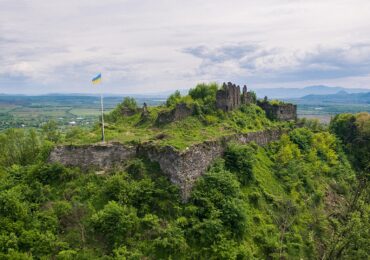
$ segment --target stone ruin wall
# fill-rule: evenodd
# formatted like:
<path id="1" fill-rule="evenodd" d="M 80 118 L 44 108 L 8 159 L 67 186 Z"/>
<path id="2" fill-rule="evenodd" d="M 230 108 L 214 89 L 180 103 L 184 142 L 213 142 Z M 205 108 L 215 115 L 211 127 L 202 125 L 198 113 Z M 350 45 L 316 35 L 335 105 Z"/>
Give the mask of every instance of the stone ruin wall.
<path id="1" fill-rule="evenodd" d="M 193 106 L 189 107 L 186 103 L 178 103 L 175 108 L 169 111 L 165 111 L 158 114 L 158 116 L 156 120 L 156 124 L 164 124 L 184 119 L 189 116 L 191 116 L 194 112 L 194 108 Z"/>
<path id="2" fill-rule="evenodd" d="M 242 94 L 241 91 L 240 86 L 234 84 L 230 82 L 226 83 L 228 84 L 224 83 L 221 89 L 217 91 L 216 96 L 216 107 L 226 112 L 231 111 L 240 107 L 240 105 L 253 103 L 254 101 L 252 97 L 251 92 L 248 92 L 245 84 L 242 91 Z"/>
<path id="3" fill-rule="evenodd" d="M 240 87 L 235 85 L 230 82 L 227 85 L 224 83 L 221 89 L 217 91 L 216 96 L 216 108 L 221 109 L 226 112 L 231 111 L 239 107 L 241 102 L 240 93 Z"/>
<path id="4" fill-rule="evenodd" d="M 283 121 L 296 120 L 297 118 L 297 105 L 291 104 L 290 103 L 286 104 L 271 104 L 267 101 L 261 101 L 257 103 L 266 113 L 266 115 L 269 119 L 274 120 L 279 120 Z"/>
<path id="5" fill-rule="evenodd" d="M 78 167 L 84 170 L 93 169 L 98 169 L 102 170 L 107 169 L 112 169 L 120 163 L 124 161 L 128 161 L 136 156 L 136 147 L 132 146 L 124 145 L 120 143 L 108 143 L 106 144 L 100 144 L 78 145 L 64 145 L 55 147 L 51 152 L 49 156 L 48 161 L 54 163 L 60 163 L 65 166 L 72 167 Z"/>
<path id="6" fill-rule="evenodd" d="M 252 93 L 248 91 L 246 86 L 243 87 L 242 93 L 240 93 L 240 86 L 228 82 L 228 84 L 224 83 L 221 89 L 217 91 L 216 96 L 216 107 L 226 112 L 228 112 L 238 108 L 244 104 L 250 104 L 256 102 L 253 99 Z M 273 120 L 280 120 L 285 121 L 292 120 L 296 120 L 297 116 L 297 106 L 292 104 L 276 104 L 272 105 L 266 101 L 256 103 L 266 112 L 267 117 Z"/>
<path id="7" fill-rule="evenodd" d="M 275 111 L 276 118 L 279 120 L 285 120 L 283 121 L 292 120 L 296 120 L 297 118 L 297 105 L 291 104 L 285 104 L 278 106 L 278 107 Z"/>
<path id="8" fill-rule="evenodd" d="M 66 166 L 73 167 L 79 167 L 84 170 L 95 169 L 104 170 L 108 170 L 123 166 L 125 162 L 138 156 L 148 157 L 151 161 L 158 163 L 163 173 L 167 175 L 171 182 L 179 186 L 182 198 L 185 200 L 189 197 L 191 190 L 197 178 L 205 173 L 214 160 L 222 156 L 227 146 L 227 142 L 234 141 L 243 144 L 249 143 L 253 141 L 260 145 L 265 145 L 272 141 L 278 140 L 285 131 L 278 129 L 247 133 L 248 134 L 238 134 L 222 138 L 215 141 L 208 141 L 198 144 L 193 145 L 182 151 L 179 151 L 170 146 L 159 147 L 149 142 L 135 146 L 129 146 L 118 143 L 88 145 L 76 146 L 71 145 L 59 146 L 53 149 L 49 156 L 49 162 L 54 163 L 60 163 Z"/>

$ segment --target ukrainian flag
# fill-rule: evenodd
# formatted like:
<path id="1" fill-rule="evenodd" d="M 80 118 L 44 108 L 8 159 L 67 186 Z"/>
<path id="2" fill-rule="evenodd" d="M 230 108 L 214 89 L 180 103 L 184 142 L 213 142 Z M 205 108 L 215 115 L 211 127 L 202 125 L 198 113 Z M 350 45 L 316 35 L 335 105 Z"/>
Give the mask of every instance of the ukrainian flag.
<path id="1" fill-rule="evenodd" d="M 92 83 L 95 84 L 97 84 L 101 82 L 101 74 L 100 72 L 97 76 L 92 79 Z"/>

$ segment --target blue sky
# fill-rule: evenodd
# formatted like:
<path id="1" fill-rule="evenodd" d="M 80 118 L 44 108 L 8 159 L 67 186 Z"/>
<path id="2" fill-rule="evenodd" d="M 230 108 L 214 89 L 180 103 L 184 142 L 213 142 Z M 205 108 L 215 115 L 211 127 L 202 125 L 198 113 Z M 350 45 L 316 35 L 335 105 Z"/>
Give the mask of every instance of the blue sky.
<path id="1" fill-rule="evenodd" d="M 91 87 L 90 79 L 101 71 L 104 83 L 98 87 L 108 93 L 145 93 L 189 88 L 200 82 L 214 81 L 218 82 L 229 81 L 247 85 L 252 89 L 268 87 L 299 87 L 318 84 L 359 88 L 370 88 L 370 1 L 366 0 L 218 0 L 103 0 L 49 0 L 0 0 L 0 93 L 17 93 L 30 94 L 72 92 L 85 93 L 100 92 L 97 87 Z"/>

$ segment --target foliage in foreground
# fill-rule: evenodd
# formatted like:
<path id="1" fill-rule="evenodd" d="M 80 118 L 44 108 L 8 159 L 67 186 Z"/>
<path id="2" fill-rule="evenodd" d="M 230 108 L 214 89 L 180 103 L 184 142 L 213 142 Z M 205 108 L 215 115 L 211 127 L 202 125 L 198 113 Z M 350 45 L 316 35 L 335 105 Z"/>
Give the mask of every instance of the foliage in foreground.
<path id="1" fill-rule="evenodd" d="M 0 136 L 2 158 L 0 172 L 0 259 L 102 259 L 264 259 L 268 258 L 311 259 L 367 259 L 370 245 L 369 190 L 356 176 L 340 144 L 333 134 L 321 131 L 314 132 L 306 128 L 299 128 L 282 137 L 280 141 L 263 148 L 254 144 L 246 145 L 230 144 L 224 158 L 217 161 L 197 183 L 188 202 L 181 203 L 178 190 L 161 173 L 157 165 L 150 163 L 143 158 L 131 161 L 125 167 L 125 171 L 117 171 L 104 175 L 97 175 L 93 172 L 86 173 L 56 165 L 44 164 L 45 154 L 50 144 L 47 137 L 25 131 L 5 133 Z M 349 159 L 353 163 L 360 159 L 355 153 Z"/>

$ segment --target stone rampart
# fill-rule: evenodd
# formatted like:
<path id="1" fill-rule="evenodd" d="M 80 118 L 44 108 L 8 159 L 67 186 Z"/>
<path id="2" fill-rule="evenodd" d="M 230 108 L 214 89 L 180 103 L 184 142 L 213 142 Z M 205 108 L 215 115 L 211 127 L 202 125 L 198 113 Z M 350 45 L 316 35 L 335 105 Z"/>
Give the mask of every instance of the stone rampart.
<path id="1" fill-rule="evenodd" d="M 273 129 L 256 132 L 226 136 L 214 141 L 206 141 L 202 143 L 195 144 L 185 149 L 180 151 L 170 146 L 166 146 L 160 147 L 150 142 L 141 144 L 135 147 L 116 143 L 75 146 L 69 145 L 56 147 L 51 153 L 49 157 L 49 162 L 58 162 L 68 166 L 81 167 L 82 169 L 97 168 L 105 170 L 122 164 L 126 161 L 138 156 L 148 158 L 152 161 L 158 163 L 163 173 L 167 175 L 172 182 L 180 187 L 182 198 L 185 200 L 189 197 L 191 190 L 197 178 L 205 173 L 214 160 L 222 156 L 229 142 L 234 141 L 243 144 L 254 142 L 260 145 L 265 145 L 272 141 L 277 141 L 285 131 L 278 129 Z"/>

